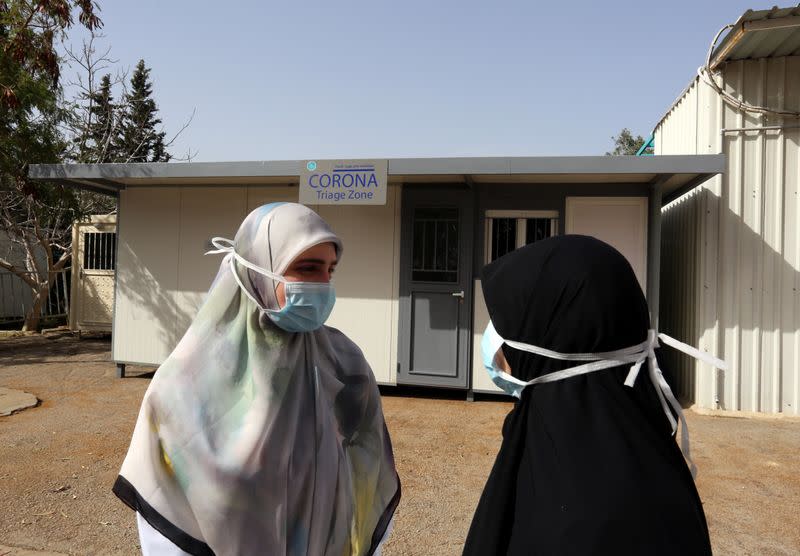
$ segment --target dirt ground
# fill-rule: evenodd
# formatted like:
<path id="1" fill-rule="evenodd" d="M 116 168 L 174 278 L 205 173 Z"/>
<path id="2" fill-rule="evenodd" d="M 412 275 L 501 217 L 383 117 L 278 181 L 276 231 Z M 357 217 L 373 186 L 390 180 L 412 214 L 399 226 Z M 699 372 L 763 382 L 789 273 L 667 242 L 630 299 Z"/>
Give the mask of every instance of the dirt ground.
<path id="1" fill-rule="evenodd" d="M 28 391 L 42 399 L 40 406 L 0 419 L 0 554 L 31 554 L 24 549 L 70 554 L 137 554 L 138 547 L 134 516 L 110 491 L 126 449 L 140 402 L 149 381 L 148 369 L 128 368 L 132 378 L 116 380 L 108 339 L 77 339 L 66 333 L 0 339 L 0 386 Z M 460 552 L 477 501 L 499 445 L 501 421 L 512 406 L 508 402 L 493 400 L 470 402 L 433 396 L 431 392 L 400 395 L 387 391 L 382 399 L 404 489 L 394 532 L 384 554 L 388 555 L 454 555 Z M 715 554 L 800 554 L 800 419 L 723 418 L 687 412 L 696 462 L 699 468 L 698 485 L 708 518 Z"/>

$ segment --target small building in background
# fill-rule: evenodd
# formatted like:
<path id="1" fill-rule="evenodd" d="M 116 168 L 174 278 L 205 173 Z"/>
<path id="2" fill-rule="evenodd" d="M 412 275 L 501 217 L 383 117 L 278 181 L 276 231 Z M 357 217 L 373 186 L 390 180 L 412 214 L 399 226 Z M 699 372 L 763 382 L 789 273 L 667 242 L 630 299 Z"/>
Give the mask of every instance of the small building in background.
<path id="1" fill-rule="evenodd" d="M 97 331 L 112 332 L 116 255 L 116 214 L 106 216 L 92 216 L 86 221 L 73 223 L 72 243 L 71 288 L 69 320 L 70 329 L 74 331 Z"/>
<path id="2" fill-rule="evenodd" d="M 518 247 L 556 234 L 575 233 L 593 235 L 613 245 L 627 257 L 648 297 L 655 322 L 658 314 L 660 218 L 663 197 L 680 195 L 723 170 L 724 156 L 709 156 L 432 158 L 418 159 L 70 165 L 33 165 L 30 176 L 72 187 L 104 191 L 118 196 L 115 281 L 107 267 L 111 247 L 102 248 L 99 260 L 87 255 L 87 238 L 104 246 L 111 228 L 78 228 L 76 262 L 84 265 L 75 290 L 106 290 L 114 282 L 112 356 L 122 375 L 126 364 L 158 365 L 169 355 L 192 321 L 220 265 L 220 256 L 204 256 L 214 235 L 232 238 L 247 213 L 264 204 L 281 201 L 304 202 L 320 214 L 343 240 L 345 251 L 335 279 L 337 302 L 328 324 L 342 330 L 361 347 L 380 384 L 421 385 L 484 392 L 498 392 L 483 368 L 478 349 L 489 317 L 481 295 L 479 272 L 486 263 Z M 88 296 L 74 312 L 80 324 L 103 297 Z M 89 271 L 107 273 L 89 277 Z"/>
<path id="3" fill-rule="evenodd" d="M 704 408 L 800 415 L 800 7 L 746 12 L 711 48 L 707 63 L 657 124 L 654 133 L 655 155 L 723 153 L 727 160 L 727 170 L 686 195 L 668 197 L 663 213 L 661 300 L 661 328 L 665 332 L 723 358 L 730 367 L 726 373 L 716 372 L 707 365 L 678 354 L 669 354 L 678 377 L 680 396 Z"/>

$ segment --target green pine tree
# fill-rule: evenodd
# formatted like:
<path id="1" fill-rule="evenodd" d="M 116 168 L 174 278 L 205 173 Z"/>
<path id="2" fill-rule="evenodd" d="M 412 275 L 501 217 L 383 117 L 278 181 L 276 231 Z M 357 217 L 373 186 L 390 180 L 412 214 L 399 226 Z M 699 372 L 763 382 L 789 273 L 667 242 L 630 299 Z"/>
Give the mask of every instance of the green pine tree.
<path id="1" fill-rule="evenodd" d="M 93 146 L 94 161 L 98 163 L 105 162 L 119 162 L 117 148 L 119 141 L 119 131 L 117 117 L 118 106 L 114 104 L 111 89 L 111 76 L 107 74 L 102 77 L 99 89 L 93 95 L 91 108 L 92 112 L 92 122 L 89 129 L 89 138 Z"/>
<path id="2" fill-rule="evenodd" d="M 79 107 L 78 114 L 77 135 L 74 139 L 76 146 L 76 161 L 86 163 L 122 162 L 118 149 L 120 141 L 119 118 L 120 107 L 114 103 L 110 74 L 106 74 L 102 78 L 98 89 L 91 93 L 84 93 L 81 100 L 84 104 Z"/>
<path id="3" fill-rule="evenodd" d="M 144 60 L 139 60 L 130 82 L 131 91 L 125 95 L 125 112 L 122 118 L 120 138 L 118 149 L 119 155 L 124 161 L 133 162 L 168 162 L 172 156 L 166 151 L 166 146 L 164 142 L 165 132 L 159 131 L 158 127 L 162 121 L 157 117 L 158 109 L 152 96 L 152 83 L 149 76 L 151 70 L 145 66 Z"/>

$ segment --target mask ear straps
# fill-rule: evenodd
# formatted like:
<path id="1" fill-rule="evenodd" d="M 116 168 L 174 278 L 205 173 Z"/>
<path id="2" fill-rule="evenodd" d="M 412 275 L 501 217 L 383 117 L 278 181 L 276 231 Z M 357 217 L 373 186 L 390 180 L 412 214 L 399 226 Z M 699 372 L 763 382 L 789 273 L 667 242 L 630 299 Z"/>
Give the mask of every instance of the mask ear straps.
<path id="1" fill-rule="evenodd" d="M 270 267 L 274 269 L 274 260 L 272 246 L 272 237 L 271 232 L 272 222 L 272 218 L 270 218 L 267 223 L 267 240 L 268 254 Z M 272 279 L 272 284 L 273 294 L 276 304 L 279 305 L 277 302 L 278 297 L 277 290 L 281 282 L 278 280 Z M 289 266 L 291 263 L 289 261 Z"/>
<path id="2" fill-rule="evenodd" d="M 235 258 L 231 256 L 229 259 L 231 271 L 239 287 L 245 294 L 249 299 L 255 303 L 257 307 L 263 311 L 268 311 L 268 309 L 264 308 L 259 301 L 255 298 L 245 286 L 241 280 L 236 267 L 235 262 Z"/>

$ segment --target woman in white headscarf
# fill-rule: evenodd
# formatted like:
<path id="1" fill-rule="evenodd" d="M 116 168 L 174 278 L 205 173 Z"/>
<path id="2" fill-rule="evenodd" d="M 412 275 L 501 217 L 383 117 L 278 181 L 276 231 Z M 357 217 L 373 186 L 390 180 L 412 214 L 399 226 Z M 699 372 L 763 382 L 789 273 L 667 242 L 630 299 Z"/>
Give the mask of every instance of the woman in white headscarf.
<path id="1" fill-rule="evenodd" d="M 262 206 L 246 217 L 233 241 L 215 238 L 216 252 L 226 254 L 204 304 L 178 346 L 158 370 L 145 396 L 127 456 L 113 491 L 137 513 L 144 554 L 288 555 L 375 555 L 387 535 L 401 489 L 375 379 L 359 348 L 339 331 L 323 325 L 336 300 L 330 278 L 343 250 L 339 239 L 316 213 L 297 203 L 278 203 Z"/>

